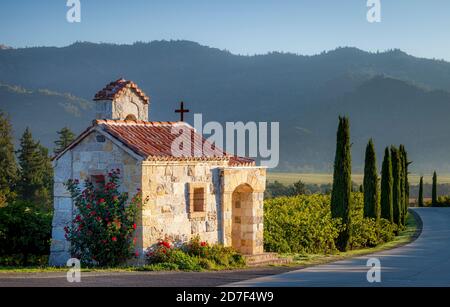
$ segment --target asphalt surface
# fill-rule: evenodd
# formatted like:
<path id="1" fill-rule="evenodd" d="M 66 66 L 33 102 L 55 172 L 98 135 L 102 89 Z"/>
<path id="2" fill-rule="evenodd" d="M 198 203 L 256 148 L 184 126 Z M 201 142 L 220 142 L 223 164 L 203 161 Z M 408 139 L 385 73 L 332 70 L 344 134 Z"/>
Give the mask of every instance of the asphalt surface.
<path id="1" fill-rule="evenodd" d="M 280 267 L 262 268 L 238 271 L 193 273 L 187 272 L 141 272 L 119 273 L 82 273 L 80 283 L 68 283 L 66 277 L 66 273 L 46 273 L 10 274 L 0 273 L 0 287 L 16 286 L 35 287 L 94 287 L 98 286 L 115 287 L 123 286 L 128 287 L 188 287 L 241 286 L 263 287 L 282 286 L 286 287 L 311 286 L 354 286 L 358 287 L 373 286 L 450 286 L 450 209 L 444 208 L 419 208 L 413 210 L 420 215 L 423 222 L 423 229 L 419 238 L 410 244 L 391 250 L 351 259 L 303 269 Z M 366 266 L 369 258 L 376 258 L 380 260 L 381 266 L 381 283 L 368 283 L 367 278 L 367 273 L 370 268 Z"/>
<path id="2" fill-rule="evenodd" d="M 423 224 L 422 232 L 419 238 L 410 244 L 391 250 L 346 260 L 289 272 L 277 275 L 257 278 L 229 285 L 229 286 L 274 287 L 314 287 L 318 286 L 341 287 L 421 287 L 450 287 L 450 208 L 418 208 L 413 210 L 421 217 Z M 366 264 L 370 258 L 377 258 L 380 262 L 380 282 L 370 283 L 367 278 L 369 268 Z M 376 274 L 368 274 L 373 281 Z"/>
<path id="3" fill-rule="evenodd" d="M 0 273 L 0 287 L 216 287 L 221 285 L 259 277 L 283 273 L 293 269 L 285 267 L 271 267 L 265 268 L 248 269 L 235 271 L 205 272 L 110 272 L 106 273 L 100 272 L 81 272 L 81 283 L 69 283 L 67 280 L 67 273 Z"/>

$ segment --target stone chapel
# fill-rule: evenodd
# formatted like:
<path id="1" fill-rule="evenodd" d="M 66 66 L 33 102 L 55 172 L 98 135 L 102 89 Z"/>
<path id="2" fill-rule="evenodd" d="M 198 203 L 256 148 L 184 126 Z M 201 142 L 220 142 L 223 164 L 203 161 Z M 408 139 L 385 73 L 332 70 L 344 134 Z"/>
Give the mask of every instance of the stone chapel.
<path id="1" fill-rule="evenodd" d="M 74 208 L 70 195 L 64 185 L 69 179 L 92 180 L 104 177 L 111 169 L 121 169 L 121 189 L 132 197 L 139 188 L 148 200 L 139 207 L 136 235 L 137 239 L 136 247 L 143 260 L 145 250 L 162 239 L 169 238 L 178 241 L 186 241 L 197 234 L 203 240 L 213 244 L 218 243 L 233 247 L 245 255 L 258 255 L 263 253 L 263 201 L 266 179 L 266 168 L 257 166 L 251 159 L 231 155 L 214 146 L 205 146 L 210 150 L 203 150 L 201 154 L 177 156 L 172 154 L 171 144 L 179 136 L 173 133 L 173 128 L 186 129 L 192 133 L 192 138 L 200 138 L 203 144 L 207 141 L 201 136 L 197 135 L 193 127 L 184 122 L 153 122 L 148 119 L 150 98 L 131 81 L 120 79 L 109 84 L 95 95 L 96 115 L 97 119 L 63 151 L 54 158 L 54 212 L 50 264 L 56 266 L 65 266 L 67 261 L 71 257 L 65 235 L 64 227 L 73 220 Z"/>

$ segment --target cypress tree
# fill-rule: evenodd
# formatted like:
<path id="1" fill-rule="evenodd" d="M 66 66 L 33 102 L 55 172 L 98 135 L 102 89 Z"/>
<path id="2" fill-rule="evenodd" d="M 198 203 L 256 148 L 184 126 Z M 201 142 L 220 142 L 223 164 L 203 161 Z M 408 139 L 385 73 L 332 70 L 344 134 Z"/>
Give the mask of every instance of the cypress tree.
<path id="1" fill-rule="evenodd" d="M 418 203 L 419 207 L 424 207 L 423 190 L 423 177 L 421 177 L 420 180 L 419 188 L 419 192 Z"/>
<path id="2" fill-rule="evenodd" d="M 394 223 L 401 226 L 403 205 L 401 191 L 401 176 L 402 172 L 401 165 L 401 159 L 399 151 L 396 147 L 392 146 L 391 149 L 392 168 L 393 182 L 393 215 Z"/>
<path id="3" fill-rule="evenodd" d="M 436 170 L 433 175 L 432 190 L 432 206 L 436 206 L 438 205 L 437 192 L 437 175 Z"/>
<path id="4" fill-rule="evenodd" d="M 410 191 L 409 188 L 409 181 L 408 177 L 409 173 L 409 165 L 412 163 L 408 161 L 408 156 L 404 145 L 400 145 L 400 152 L 402 159 L 402 193 L 403 205 L 402 210 L 403 208 L 402 217 L 402 224 L 405 225 L 408 214 L 409 202 Z"/>
<path id="5" fill-rule="evenodd" d="M 60 136 L 58 140 L 54 142 L 56 146 L 53 153 L 57 154 L 61 152 L 75 139 L 75 135 L 74 134 L 69 128 L 65 127 L 56 133 Z"/>
<path id="6" fill-rule="evenodd" d="M 53 172 L 48 154 L 48 150 L 35 141 L 29 128 L 27 128 L 21 138 L 20 143 L 20 148 L 18 151 L 18 157 L 20 169 L 20 178 L 18 184 L 18 191 L 22 200 L 32 202 L 38 205 L 43 209 L 51 209 L 51 191 Z"/>
<path id="7" fill-rule="evenodd" d="M 0 198 L 4 201 L 11 201 L 14 197 L 14 189 L 17 179 L 18 170 L 15 158 L 13 141 L 12 134 L 12 128 L 9 119 L 0 111 Z"/>
<path id="8" fill-rule="evenodd" d="M 336 245 L 339 250 L 344 251 L 348 249 L 351 236 L 351 227 L 350 229 L 352 204 L 351 195 L 352 188 L 351 175 L 351 153 L 349 120 L 345 117 L 339 117 L 339 125 L 337 135 L 337 142 L 334 166 L 333 185 L 331 199 L 331 210 L 333 218 L 341 218 L 344 226 L 336 241 Z"/>
<path id="9" fill-rule="evenodd" d="M 393 223 L 393 182 L 392 167 L 392 163 L 389 149 L 388 146 L 385 150 L 385 153 L 382 166 L 381 191 L 381 217 Z"/>
<path id="10" fill-rule="evenodd" d="M 371 138 L 366 149 L 365 157 L 364 180 L 364 217 L 373 218 L 378 221 L 380 214 L 378 186 L 378 181 L 376 161 L 376 156 L 373 141 Z"/>
<path id="11" fill-rule="evenodd" d="M 405 186 L 406 178 L 405 173 L 406 161 L 405 161 L 403 145 L 400 145 L 399 150 L 400 170 L 400 189 L 401 193 L 400 202 L 400 212 L 401 224 L 404 225 L 405 217 L 406 211 L 405 213 L 406 193 L 406 184 Z"/>

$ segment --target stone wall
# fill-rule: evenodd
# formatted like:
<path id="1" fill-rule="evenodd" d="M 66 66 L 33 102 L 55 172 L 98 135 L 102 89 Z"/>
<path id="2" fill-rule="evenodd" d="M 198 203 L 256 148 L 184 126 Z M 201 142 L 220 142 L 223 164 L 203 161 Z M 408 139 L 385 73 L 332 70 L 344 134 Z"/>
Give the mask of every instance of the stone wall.
<path id="1" fill-rule="evenodd" d="M 127 89 L 125 93 L 121 95 L 118 99 L 114 101 L 113 106 L 113 115 L 112 119 L 118 119 L 122 120 L 126 118 L 129 114 L 135 115 L 136 119 L 146 121 L 148 121 L 148 114 L 149 110 L 148 108 L 148 104 L 143 103 L 143 102 L 131 89 Z"/>
<path id="2" fill-rule="evenodd" d="M 79 144 L 71 150 L 67 152 L 54 163 L 54 211 L 52 239 L 50 262 L 51 265 L 65 265 L 68 258 L 70 258 L 69 252 L 69 245 L 64 236 L 64 227 L 70 222 L 73 217 L 73 207 L 70 195 L 64 185 L 69 179 L 78 179 L 82 182 L 91 176 L 101 174 L 107 175 L 110 170 L 115 169 L 121 169 L 122 179 L 121 191 L 130 193 L 131 197 L 141 186 L 141 162 L 108 139 L 106 137 L 105 142 L 98 142 L 96 137 L 100 134 L 94 131 Z"/>
<path id="3" fill-rule="evenodd" d="M 264 252 L 263 244 L 264 224 L 264 194 L 266 183 L 266 169 L 261 167 L 228 167 L 221 170 L 222 186 L 223 196 L 222 200 L 224 239 L 224 245 L 233 246 L 241 252 L 245 254 L 260 254 Z"/>
<path id="4" fill-rule="evenodd" d="M 117 100 L 111 101 L 105 100 L 96 102 L 96 119 L 104 119 L 123 120 L 129 115 L 134 115 L 137 120 L 149 121 L 148 120 L 149 105 L 143 102 L 142 100 L 133 90 L 127 89 L 124 94 L 120 95 Z"/>
<path id="5" fill-rule="evenodd" d="M 162 239 L 169 238 L 173 240 L 186 242 L 194 236 L 199 235 L 201 239 L 210 243 L 218 243 L 223 241 L 220 224 L 221 216 L 221 197 L 220 168 L 224 166 L 224 162 L 175 162 L 171 163 L 153 162 L 144 162 L 143 167 L 142 188 L 144 197 L 148 197 L 149 201 L 143 207 L 141 226 L 143 234 L 143 247 L 149 247 Z M 205 189 L 205 214 L 190 215 L 189 190 L 189 184 L 203 185 Z"/>

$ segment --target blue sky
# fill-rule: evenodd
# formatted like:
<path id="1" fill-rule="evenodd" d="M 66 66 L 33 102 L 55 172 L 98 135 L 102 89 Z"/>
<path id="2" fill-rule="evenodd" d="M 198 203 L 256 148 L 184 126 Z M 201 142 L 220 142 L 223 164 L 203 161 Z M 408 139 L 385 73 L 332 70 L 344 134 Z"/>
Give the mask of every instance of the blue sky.
<path id="1" fill-rule="evenodd" d="M 450 0 L 382 0 L 382 23 L 370 23 L 366 19 L 366 0 L 128 0 L 80 0 L 82 5 L 82 22 L 71 24 L 66 21 L 66 0 L 2 0 L 0 6 L 0 43 L 15 47 L 38 46 L 65 46 L 77 41 L 128 43 L 157 40 L 184 39 L 241 54 L 258 54 L 270 51 L 282 51 L 303 54 L 314 54 L 341 46 L 352 46 L 371 51 L 399 48 L 416 56 L 450 60 Z"/>

